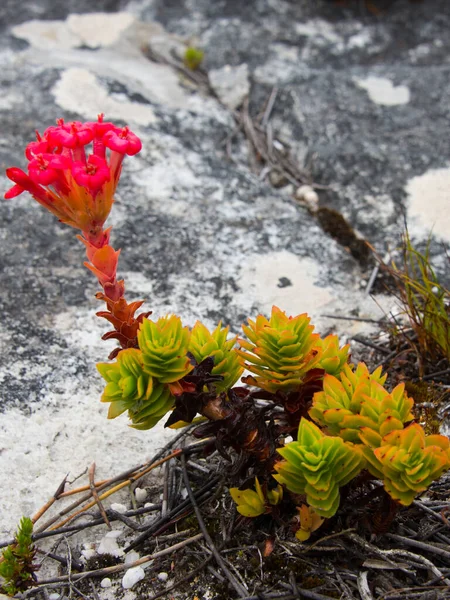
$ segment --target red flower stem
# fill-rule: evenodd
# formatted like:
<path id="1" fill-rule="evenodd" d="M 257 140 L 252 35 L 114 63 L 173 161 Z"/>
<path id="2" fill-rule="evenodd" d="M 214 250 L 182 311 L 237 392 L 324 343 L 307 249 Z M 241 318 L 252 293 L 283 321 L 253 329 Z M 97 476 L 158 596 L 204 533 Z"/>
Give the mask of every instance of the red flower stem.
<path id="1" fill-rule="evenodd" d="M 122 349 L 138 347 L 137 334 L 142 320 L 149 316 L 151 312 L 142 313 L 135 318 L 135 312 L 143 305 L 143 300 L 128 303 L 124 297 L 125 289 L 123 280 L 117 280 L 117 261 L 119 252 L 114 250 L 109 244 L 110 234 L 110 228 L 106 230 L 100 227 L 83 233 L 78 237 L 86 247 L 87 261 L 84 265 L 96 274 L 103 291 L 96 294 L 96 298 L 106 303 L 106 310 L 96 313 L 98 317 L 105 318 L 115 328 L 103 335 L 101 339 L 117 339 L 121 347 L 113 350 L 108 358 L 113 359 Z"/>

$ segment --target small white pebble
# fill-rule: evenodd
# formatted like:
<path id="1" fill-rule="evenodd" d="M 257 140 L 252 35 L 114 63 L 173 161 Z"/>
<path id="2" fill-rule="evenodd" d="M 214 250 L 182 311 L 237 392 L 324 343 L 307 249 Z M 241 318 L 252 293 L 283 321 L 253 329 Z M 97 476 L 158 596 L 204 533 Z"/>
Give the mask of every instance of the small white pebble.
<path id="1" fill-rule="evenodd" d="M 293 437 L 291 436 L 287 436 L 284 440 L 285 444 L 291 443 L 293 441 Z"/>
<path id="2" fill-rule="evenodd" d="M 122 504 L 118 503 L 113 503 L 110 508 L 115 511 L 121 514 L 125 513 L 128 510 L 126 506 Z"/>
<path id="3" fill-rule="evenodd" d="M 312 187 L 308 185 L 303 185 L 299 187 L 298 187 L 295 193 L 296 198 L 300 200 L 303 200 L 305 195 L 306 194 L 312 191 L 314 191 Z"/>
<path id="4" fill-rule="evenodd" d="M 129 564 L 134 562 L 140 558 L 140 556 L 138 552 L 134 550 L 130 550 L 132 551 L 128 552 L 125 558 L 125 564 Z"/>
<path id="5" fill-rule="evenodd" d="M 145 573 L 141 566 L 136 566 L 138 567 L 133 567 L 127 570 L 122 580 L 122 587 L 125 589 L 131 589 L 134 585 L 140 581 L 145 578 Z"/>
<path id="6" fill-rule="evenodd" d="M 306 192 L 303 197 L 305 201 L 309 206 L 313 207 L 318 205 L 319 199 L 317 192 L 313 190 Z"/>
<path id="7" fill-rule="evenodd" d="M 319 197 L 317 193 L 311 186 L 307 185 L 301 185 L 295 192 L 295 198 L 306 203 L 310 210 L 317 211 L 319 202 Z"/>
<path id="8" fill-rule="evenodd" d="M 102 539 L 99 545 L 97 550 L 98 554 L 110 554 L 113 556 L 118 557 L 123 556 L 124 552 L 123 549 L 118 546 L 116 539 L 121 535 L 122 531 L 118 530 L 114 530 L 107 533 Z"/>
<path id="9" fill-rule="evenodd" d="M 281 151 L 285 149 L 285 147 L 280 141 L 275 139 L 273 142 L 273 146 L 278 150 Z"/>
<path id="10" fill-rule="evenodd" d="M 100 584 L 102 588 L 110 588 L 112 585 L 111 579 L 109 578 L 105 578 L 101 580 Z"/>
<path id="11" fill-rule="evenodd" d="M 294 185 L 292 184 L 288 184 L 288 185 L 284 187 L 284 193 L 290 196 L 294 195 L 295 191 Z"/>
<path id="12" fill-rule="evenodd" d="M 134 493 L 135 493 L 136 501 L 139 503 L 143 503 L 147 497 L 148 493 L 146 489 L 144 489 L 137 487 Z"/>
<path id="13" fill-rule="evenodd" d="M 96 555 L 96 553 L 95 549 L 90 548 L 88 549 L 83 549 L 81 552 L 81 553 L 85 560 L 88 560 L 92 558 Z"/>
<path id="14" fill-rule="evenodd" d="M 157 575 L 158 580 L 162 582 L 166 582 L 167 581 L 169 576 L 167 572 L 162 572 Z"/>
<path id="15" fill-rule="evenodd" d="M 52 593 L 48 595 L 49 600 L 59 600 L 61 597 L 59 593 Z"/>

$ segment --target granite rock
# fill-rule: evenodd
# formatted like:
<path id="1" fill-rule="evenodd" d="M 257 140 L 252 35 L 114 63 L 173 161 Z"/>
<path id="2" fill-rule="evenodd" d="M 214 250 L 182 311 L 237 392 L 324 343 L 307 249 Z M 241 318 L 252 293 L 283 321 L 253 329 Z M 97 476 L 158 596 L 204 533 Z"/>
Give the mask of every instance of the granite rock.
<path id="1" fill-rule="evenodd" d="M 301 163 L 309 158 L 320 206 L 335 209 L 380 250 L 398 243 L 405 213 L 417 240 L 425 240 L 433 223 L 437 241 L 433 248 L 440 267 L 445 265 L 439 240 L 448 240 L 448 197 L 450 142 L 446 132 L 449 116 L 449 19 L 445 1 L 436 0 L 435 12 L 399 0 L 387 14 L 377 19 L 317 1 L 257 0 L 251 3 L 235 2 L 140 0 L 95 3 L 96 32 L 87 31 L 92 2 L 22 2 L 20 14 L 9 0 L 0 7 L 1 50 L 0 163 L 3 169 L 11 165 L 24 166 L 23 150 L 37 128 L 43 130 L 58 118 L 91 120 L 103 110 L 109 118 L 128 125 L 143 139 L 143 152 L 126 162 L 111 220 L 114 246 L 123 248 L 118 273 L 125 278 L 129 298 L 145 297 L 155 316 L 176 311 L 189 326 L 200 318 L 210 327 L 221 318 L 236 333 L 243 320 L 276 304 L 290 313 L 310 312 L 323 334 L 333 329 L 348 337 L 360 331 L 362 324 L 337 322 L 321 315 L 333 313 L 378 317 L 382 309 L 363 294 L 360 283 L 369 276 L 342 245 L 326 235 L 315 216 L 294 198 L 295 187 L 274 188 L 250 169 L 246 139 L 239 133 L 228 158 L 225 141 L 236 126 L 232 113 L 215 98 L 189 84 L 171 65 L 150 62 L 142 49 L 153 43 L 170 57 L 195 38 L 205 51 L 205 70 L 248 64 L 251 114 L 256 115 L 276 85 L 278 92 L 271 116 L 272 128 Z M 106 327 L 95 315 L 97 286 L 82 264 L 82 248 L 73 235 L 24 195 L 0 205 L 0 271 L 2 414 L 0 424 L 0 466 L 5 484 L 0 495 L 3 534 L 11 532 L 22 514 L 30 515 L 49 498 L 68 470 L 74 477 L 95 460 L 100 477 L 113 475 L 151 456 L 171 434 L 159 427 L 150 434 L 125 428 L 126 419 L 107 422 L 105 406 L 97 402 L 102 388 L 94 363 L 105 360 L 113 345 L 99 340 Z M 378 303 L 388 310 L 393 300 L 379 296 Z M 9 186 L 6 177 L 0 175 L 3 190 Z"/>
<path id="2" fill-rule="evenodd" d="M 224 67 L 217 69 L 211 69 L 208 73 L 209 81 L 214 91 L 222 103 L 231 110 L 238 108 L 249 94 L 250 86 L 248 76 L 248 67 L 245 63 L 238 66 L 225 65 Z"/>

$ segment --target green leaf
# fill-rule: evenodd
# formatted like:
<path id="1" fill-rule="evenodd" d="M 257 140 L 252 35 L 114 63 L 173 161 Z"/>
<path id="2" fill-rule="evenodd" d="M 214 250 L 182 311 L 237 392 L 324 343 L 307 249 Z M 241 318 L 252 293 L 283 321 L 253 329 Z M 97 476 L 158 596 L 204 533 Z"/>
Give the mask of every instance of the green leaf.
<path id="1" fill-rule="evenodd" d="M 138 335 L 139 347 L 142 353 L 144 371 L 149 375 L 156 378 L 160 383 L 173 383 L 180 380 L 192 370 L 193 366 L 187 356 L 189 347 L 190 333 L 188 328 L 182 326 L 181 319 L 175 315 L 168 315 L 155 322 L 147 318 L 142 321 Z"/>
<path id="2" fill-rule="evenodd" d="M 277 481 L 286 485 L 289 490 L 296 494 L 306 494 L 308 504 L 322 517 L 332 517 L 339 507 L 339 488 L 347 483 L 356 476 L 363 467 L 365 462 L 359 447 L 345 442 L 339 437 L 325 436 L 317 426 L 306 419 L 302 419 L 299 426 L 298 441 L 291 442 L 277 451 L 285 460 L 274 465 L 278 474 L 274 476 Z"/>

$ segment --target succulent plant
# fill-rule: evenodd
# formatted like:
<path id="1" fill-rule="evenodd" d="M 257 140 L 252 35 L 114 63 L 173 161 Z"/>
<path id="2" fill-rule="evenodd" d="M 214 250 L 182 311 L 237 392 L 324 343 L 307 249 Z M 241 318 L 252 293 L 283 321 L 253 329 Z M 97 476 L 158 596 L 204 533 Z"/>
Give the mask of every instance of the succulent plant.
<path id="1" fill-rule="evenodd" d="M 377 471 L 381 472 L 385 488 L 392 498 L 407 506 L 412 503 L 416 495 L 426 490 L 433 481 L 440 477 L 442 473 L 450 468 L 450 443 L 448 438 L 442 435 L 434 435 L 426 436 L 422 427 L 418 424 L 412 424 L 402 430 L 394 431 L 383 437 L 380 447 L 375 449 L 372 454 L 371 462 Z"/>
<path id="2" fill-rule="evenodd" d="M 327 374 L 338 376 L 349 359 L 350 344 L 344 345 L 341 349 L 339 346 L 339 339 L 337 335 L 329 335 L 323 339 L 319 338 L 317 341 L 317 346 L 322 349 L 321 357 L 318 363 L 317 367 L 324 369 Z"/>
<path id="3" fill-rule="evenodd" d="M 183 326 L 180 318 L 175 315 L 168 315 L 160 318 L 155 322 L 149 319 L 144 319 L 140 327 L 138 338 L 139 347 L 142 351 L 144 370 L 147 374 L 157 378 L 160 383 L 172 383 L 180 380 L 192 370 L 193 366 L 187 356 L 189 346 L 190 332 L 188 328 Z"/>
<path id="4" fill-rule="evenodd" d="M 282 500 L 283 494 L 283 489 L 279 484 L 275 490 L 267 491 L 267 495 L 265 495 L 257 477 L 255 477 L 255 485 L 256 491 L 250 489 L 240 490 L 237 488 L 230 488 L 230 495 L 237 505 L 238 512 L 244 516 L 249 517 L 256 517 L 271 511 L 270 507 L 278 504 Z"/>
<path id="5" fill-rule="evenodd" d="M 279 454 L 286 460 L 276 463 L 275 468 L 278 474 L 273 477 L 280 483 L 285 484 L 290 491 L 296 494 L 306 494 L 307 502 L 319 516 L 328 518 L 335 514 L 339 506 L 340 497 L 339 488 L 346 484 L 355 477 L 364 465 L 364 461 L 361 450 L 358 446 L 345 442 L 339 437 L 326 436 L 315 424 L 303 418 L 300 423 L 298 434 L 298 440 L 287 444 L 284 448 L 278 449 Z"/>
<path id="6" fill-rule="evenodd" d="M 4 597 L 2 592 L 11 596 L 15 596 L 18 592 L 25 591 L 34 584 L 35 580 L 34 572 L 39 568 L 33 562 L 36 552 L 34 547 L 32 538 L 33 530 L 33 523 L 31 519 L 26 517 L 22 517 L 13 543 L 9 545 L 2 553 L 0 561 L 0 577 L 3 578 L 3 584 L 0 584 L 0 594 Z"/>
<path id="7" fill-rule="evenodd" d="M 101 363 L 97 365 L 98 370 L 107 383 L 102 396 L 101 402 L 111 402 L 108 413 L 108 418 L 115 418 L 127 410 L 133 426 L 139 429 L 150 429 L 173 407 L 175 399 L 172 395 L 168 386 L 157 381 L 144 371 L 144 364 L 142 352 L 136 349 L 126 349 L 119 353 L 114 363 Z"/>
<path id="8" fill-rule="evenodd" d="M 243 326 L 244 332 L 250 341 L 239 339 L 240 346 L 247 351 L 238 350 L 242 365 L 257 376 L 246 378 L 246 382 L 273 393 L 279 390 L 291 391 L 299 388 L 306 373 L 313 368 L 317 366 L 321 356 L 321 351 L 317 346 L 318 334 L 313 333 L 314 327 L 310 324 L 310 319 L 306 314 L 290 317 L 274 305 L 269 321 L 263 314 L 258 316 L 255 321 L 248 320 L 249 326 Z"/>
<path id="9" fill-rule="evenodd" d="M 309 539 L 312 533 L 318 529 L 324 522 L 324 518 L 319 516 L 312 508 L 304 504 L 297 508 L 299 514 L 298 518 L 300 526 L 296 532 L 296 538 L 303 542 Z"/>
<path id="10" fill-rule="evenodd" d="M 237 337 L 227 340 L 227 336 L 229 331 L 228 327 L 222 328 L 221 322 L 212 333 L 198 320 L 192 329 L 189 346 L 189 351 L 194 357 L 199 364 L 208 357 L 214 357 L 214 366 L 211 372 L 212 375 L 219 375 L 223 377 L 223 381 L 219 381 L 214 384 L 217 391 L 220 392 L 227 390 L 233 386 L 242 374 L 243 368 L 240 363 L 238 354 L 234 348 Z"/>
<path id="11" fill-rule="evenodd" d="M 193 46 L 189 46 L 186 50 L 183 59 L 183 61 L 186 67 L 191 70 L 197 70 L 201 65 L 203 61 L 204 57 L 204 51 Z"/>
<path id="12" fill-rule="evenodd" d="M 312 407 L 309 412 L 312 419 L 320 425 L 327 428 L 328 432 L 333 435 L 338 435 L 348 442 L 361 443 L 360 432 L 362 427 L 368 427 L 379 435 L 379 440 L 386 434 L 396 429 L 402 429 L 404 424 L 414 418 L 411 412 L 413 401 L 404 391 L 404 384 L 399 384 L 390 394 L 383 386 L 386 377 L 381 375 L 381 367 L 370 374 L 364 363 L 359 363 L 354 372 L 349 364 L 344 365 L 338 378 L 331 375 L 325 375 L 323 383 L 323 391 L 315 393 Z"/>

